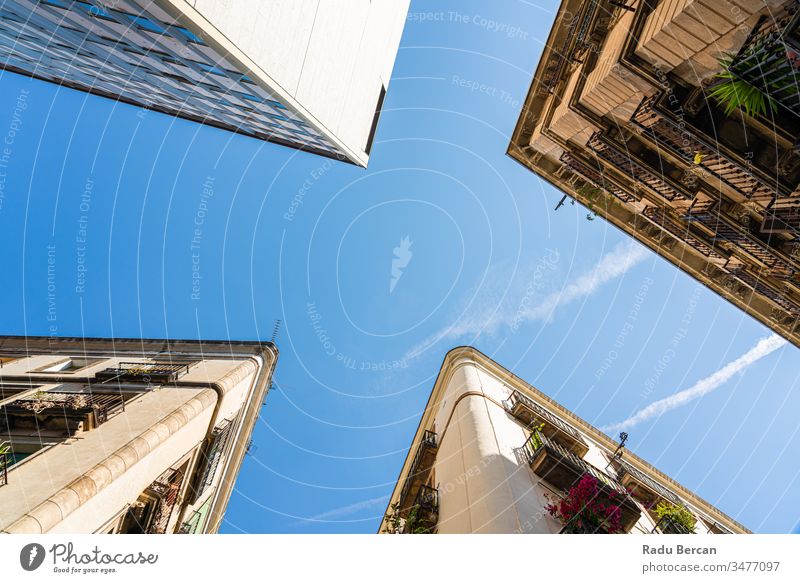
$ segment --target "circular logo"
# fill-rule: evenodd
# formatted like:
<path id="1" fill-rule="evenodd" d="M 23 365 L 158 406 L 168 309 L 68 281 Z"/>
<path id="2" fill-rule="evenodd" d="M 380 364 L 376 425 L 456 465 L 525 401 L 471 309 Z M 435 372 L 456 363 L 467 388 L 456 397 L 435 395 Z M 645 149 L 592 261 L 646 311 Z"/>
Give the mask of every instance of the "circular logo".
<path id="1" fill-rule="evenodd" d="M 35 543 L 30 543 L 23 547 L 20 553 L 20 563 L 23 569 L 27 571 L 33 571 L 40 567 L 44 560 L 46 553 L 44 548 L 41 544 Z"/>

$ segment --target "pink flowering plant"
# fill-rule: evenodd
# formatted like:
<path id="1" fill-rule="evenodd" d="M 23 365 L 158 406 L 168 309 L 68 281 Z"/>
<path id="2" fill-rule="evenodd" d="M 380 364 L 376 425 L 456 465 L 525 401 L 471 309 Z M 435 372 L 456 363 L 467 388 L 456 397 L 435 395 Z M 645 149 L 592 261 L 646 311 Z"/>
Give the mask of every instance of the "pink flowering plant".
<path id="1" fill-rule="evenodd" d="M 621 500 L 617 503 L 618 493 L 614 491 L 602 493 L 598 479 L 588 474 L 584 474 L 577 485 L 573 486 L 566 495 L 555 503 L 546 505 L 547 512 L 553 517 L 561 521 L 565 526 L 564 532 L 571 533 L 617 533 L 622 532 L 621 521 Z"/>

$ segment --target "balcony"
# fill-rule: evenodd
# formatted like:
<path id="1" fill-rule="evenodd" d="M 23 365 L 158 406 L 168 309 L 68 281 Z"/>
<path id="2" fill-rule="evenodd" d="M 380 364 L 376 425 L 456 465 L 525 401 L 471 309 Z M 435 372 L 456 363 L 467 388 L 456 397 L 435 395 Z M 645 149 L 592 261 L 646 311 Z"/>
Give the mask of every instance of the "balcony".
<path id="1" fill-rule="evenodd" d="M 154 497 L 157 501 L 150 524 L 146 530 L 146 534 L 162 534 L 166 533 L 174 509 L 177 502 L 178 496 L 184 477 L 184 473 L 179 470 L 169 469 L 149 486 L 146 493 Z"/>
<path id="2" fill-rule="evenodd" d="M 636 523 L 641 515 L 641 511 L 625 489 L 613 479 L 583 460 L 568 449 L 540 432 L 534 431 L 523 447 L 528 458 L 531 469 L 539 476 L 558 489 L 566 491 L 578 483 L 583 476 L 588 474 L 597 479 L 600 495 L 612 502 L 621 506 L 621 524 L 623 531 L 628 532 Z"/>
<path id="3" fill-rule="evenodd" d="M 690 231 L 688 225 L 679 226 L 673 222 L 664 210 L 658 207 L 652 206 L 648 206 L 643 210 L 642 214 L 659 227 L 673 236 L 690 246 L 703 255 L 716 263 L 725 263 L 725 258 L 719 253 L 712 246 L 695 234 Z"/>
<path id="4" fill-rule="evenodd" d="M 434 532 L 438 521 L 439 505 L 439 497 L 438 490 L 429 486 L 423 485 L 419 490 L 409 513 L 407 514 L 403 529 L 403 534 L 430 534 Z"/>
<path id="5" fill-rule="evenodd" d="M 694 221 L 702 225 L 711 232 L 711 236 L 715 239 L 730 243 L 770 269 L 770 274 L 777 277 L 789 277 L 793 275 L 795 270 L 788 262 L 779 257 L 771 246 L 754 235 L 753 232 L 719 210 L 719 204 L 713 204 L 694 205 L 689 210 L 685 220 Z"/>
<path id="6" fill-rule="evenodd" d="M 596 169 L 580 161 L 572 154 L 564 151 L 559 160 L 568 168 L 583 178 L 597 187 L 602 189 L 618 198 L 623 202 L 632 204 L 636 202 L 637 198 L 616 185 L 603 174 L 601 170 Z"/>
<path id="7" fill-rule="evenodd" d="M 689 165 L 700 167 L 747 199 L 767 204 L 774 198 L 774 189 L 754 176 L 751 172 L 720 150 L 719 145 L 711 145 L 691 130 L 691 126 L 684 120 L 679 121 L 661 110 L 657 105 L 662 96 L 657 94 L 643 100 L 632 116 L 633 123 L 642 130 L 643 134 Z"/>
<path id="8" fill-rule="evenodd" d="M 519 391 L 514 390 L 504 404 L 507 411 L 518 420 L 522 422 L 526 427 L 531 428 L 542 426 L 540 431 L 549 438 L 562 444 L 575 455 L 582 457 L 588 452 L 588 446 L 578 431 L 539 405 Z"/>
<path id="9" fill-rule="evenodd" d="M 761 228 L 761 233 L 779 233 L 800 234 L 800 194 L 792 197 L 779 197 L 768 207 L 764 214 L 764 219 Z"/>
<path id="10" fill-rule="evenodd" d="M 120 362 L 117 366 L 98 372 L 95 376 L 98 381 L 107 382 L 111 381 L 124 382 L 138 382 L 162 384 L 173 383 L 181 376 L 188 372 L 193 363 L 149 362 Z"/>
<path id="11" fill-rule="evenodd" d="M 685 526 L 665 516 L 665 517 L 658 521 L 658 522 L 650 534 L 694 534 L 696 533 Z"/>
<path id="12" fill-rule="evenodd" d="M 578 62 L 593 45 L 591 37 L 592 24 L 598 15 L 599 0 L 588 0 L 583 3 L 581 13 L 570 20 L 567 32 L 558 50 L 554 50 L 551 57 L 544 70 L 541 83 L 542 92 L 553 93 L 562 77 L 569 61 Z"/>
<path id="13" fill-rule="evenodd" d="M 654 507 L 661 499 L 675 505 L 681 505 L 682 503 L 679 497 L 674 493 L 628 463 L 620 459 L 616 461 L 617 467 L 617 479 L 621 485 L 630 491 L 633 496 L 644 504 L 647 508 Z"/>
<path id="14" fill-rule="evenodd" d="M 429 430 L 425 430 L 410 467 L 400 494 L 399 502 L 400 516 L 405 518 L 416 501 L 419 494 L 425 486 L 433 466 L 438 449 L 437 434 Z"/>
<path id="15" fill-rule="evenodd" d="M 10 464 L 10 457 L 8 453 L 0 453 L 0 486 L 6 485 L 8 482 L 8 467 Z"/>
<path id="16" fill-rule="evenodd" d="M 800 95 L 797 90 L 798 75 L 800 77 L 800 11 L 796 2 L 789 2 L 783 14 L 777 15 L 771 14 L 762 16 L 729 66 L 729 71 L 742 80 L 761 89 L 785 110 L 800 117 Z"/>
<path id="17" fill-rule="evenodd" d="M 620 147 L 611 143 L 602 137 L 599 133 L 595 133 L 586 144 L 597 156 L 628 177 L 636 187 L 642 183 L 658 196 L 668 201 L 688 200 L 693 197 L 685 192 L 665 177 L 663 171 L 660 175 L 651 171 L 629 151 L 623 152 Z"/>
<path id="18" fill-rule="evenodd" d="M 207 489 L 213 484 L 217 469 L 222 459 L 226 455 L 228 443 L 233 433 L 233 424 L 231 420 L 223 420 L 212 432 L 211 438 L 204 445 L 201 453 L 198 457 L 197 468 L 195 472 L 190 503 L 195 504 Z"/>
<path id="19" fill-rule="evenodd" d="M 60 436 L 72 436 L 83 431 L 88 431 L 96 428 L 107 421 L 110 415 L 123 407 L 125 401 L 138 395 L 133 393 L 122 394 L 117 392 L 76 392 L 44 391 L 33 395 L 12 401 L 3 407 L 3 414 L 0 420 L 0 427 L 10 434 L 34 430 L 38 433 L 56 434 Z"/>

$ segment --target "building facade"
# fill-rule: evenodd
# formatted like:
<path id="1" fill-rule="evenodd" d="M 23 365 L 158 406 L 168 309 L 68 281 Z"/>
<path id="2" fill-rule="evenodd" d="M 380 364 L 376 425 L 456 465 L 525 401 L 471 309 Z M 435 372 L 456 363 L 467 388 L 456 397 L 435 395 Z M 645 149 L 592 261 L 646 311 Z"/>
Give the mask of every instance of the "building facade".
<path id="1" fill-rule="evenodd" d="M 746 533 L 747 529 L 483 354 L 471 347 L 458 347 L 447 354 L 394 489 L 381 532 L 492 533 L 530 533 L 599 532 L 597 525 L 589 529 L 585 520 L 550 513 L 546 506 L 573 501 L 588 489 L 591 493 L 587 503 L 615 507 L 618 533 Z"/>
<path id="2" fill-rule="evenodd" d="M 410 0 L 325 2 L 318 0 L 134 0 L 6 0 L 0 6 L 0 68 L 254 137 L 366 166 L 395 59 Z"/>
<path id="3" fill-rule="evenodd" d="M 626 2 L 563 0 L 507 152 L 520 163 L 650 248 L 800 347 L 800 97 L 796 86 L 800 64 L 800 42 L 798 0 L 633 0 Z"/>
<path id="4" fill-rule="evenodd" d="M 219 527 L 270 383 L 278 354 L 271 343 L 144 340 L 0 337 L 0 533 L 212 533 Z"/>

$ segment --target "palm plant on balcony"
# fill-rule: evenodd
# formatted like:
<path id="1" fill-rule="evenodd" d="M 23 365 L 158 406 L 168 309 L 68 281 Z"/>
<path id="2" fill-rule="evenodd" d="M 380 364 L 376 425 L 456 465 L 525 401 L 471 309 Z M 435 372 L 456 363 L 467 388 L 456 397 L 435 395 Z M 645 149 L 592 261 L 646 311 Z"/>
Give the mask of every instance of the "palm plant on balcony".
<path id="1" fill-rule="evenodd" d="M 676 525 L 680 528 L 681 527 L 691 533 L 695 531 L 696 520 L 692 513 L 684 505 L 678 505 L 663 501 L 661 501 L 656 505 L 655 512 L 660 524 L 664 523 Z"/>
<path id="2" fill-rule="evenodd" d="M 601 488 L 598 479 L 588 474 L 584 474 L 576 486 L 571 487 L 567 494 L 556 503 L 546 505 L 546 511 L 564 525 L 562 532 L 569 534 L 610 534 L 622 532 L 621 520 L 622 514 L 621 505 L 615 501 L 618 495 L 615 491 L 601 494 Z"/>
<path id="3" fill-rule="evenodd" d="M 728 54 L 718 61 L 723 70 L 714 77 L 719 80 L 710 90 L 709 95 L 723 106 L 724 113 L 729 116 L 739 109 L 743 110 L 749 116 L 765 115 L 768 111 L 775 112 L 777 107 L 774 99 L 760 87 L 740 78 L 731 68 L 735 55 Z"/>

